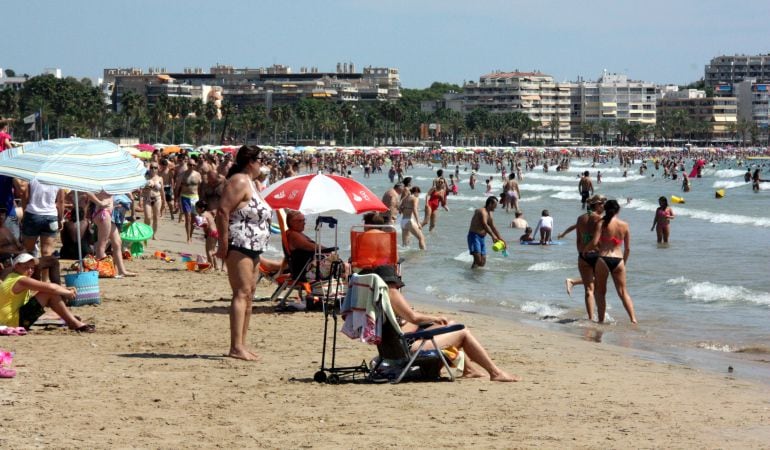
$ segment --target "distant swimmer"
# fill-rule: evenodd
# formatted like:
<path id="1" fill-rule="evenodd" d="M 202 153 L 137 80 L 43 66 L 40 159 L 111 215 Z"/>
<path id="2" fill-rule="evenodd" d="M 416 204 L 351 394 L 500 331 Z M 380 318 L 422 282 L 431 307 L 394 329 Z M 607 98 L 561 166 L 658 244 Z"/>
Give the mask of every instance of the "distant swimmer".
<path id="1" fill-rule="evenodd" d="M 586 202 L 590 195 L 594 193 L 593 183 L 591 182 L 589 171 L 585 171 L 580 179 L 578 186 L 578 190 L 581 196 L 581 208 L 584 209 L 586 208 Z"/>
<path id="2" fill-rule="evenodd" d="M 537 234 L 538 229 L 540 232 L 540 242 L 543 246 L 548 243 L 552 240 L 551 235 L 554 224 L 553 217 L 550 216 L 549 211 L 546 209 L 542 211 L 541 216 L 536 226 L 534 234 Z"/>
<path id="3" fill-rule="evenodd" d="M 467 239 L 470 254 L 473 256 L 473 263 L 471 268 L 482 267 L 486 264 L 486 255 L 485 238 L 488 234 L 493 240 L 493 242 L 503 241 L 503 248 L 506 248 L 505 242 L 496 227 L 493 220 L 493 213 L 499 203 L 495 196 L 491 196 L 487 198 L 484 208 L 479 208 L 475 210 L 470 223 Z"/>
<path id="4" fill-rule="evenodd" d="M 664 195 L 659 198 L 659 206 L 656 210 L 651 230 L 655 229 L 657 233 L 657 243 L 668 243 L 670 231 L 670 221 L 675 217 L 672 209 L 669 207 L 667 198 Z"/>
<path id="5" fill-rule="evenodd" d="M 527 222 L 523 217 L 523 211 L 516 211 L 515 216 L 510 225 L 511 229 L 512 228 L 524 229 L 528 227 L 528 223 Z"/>

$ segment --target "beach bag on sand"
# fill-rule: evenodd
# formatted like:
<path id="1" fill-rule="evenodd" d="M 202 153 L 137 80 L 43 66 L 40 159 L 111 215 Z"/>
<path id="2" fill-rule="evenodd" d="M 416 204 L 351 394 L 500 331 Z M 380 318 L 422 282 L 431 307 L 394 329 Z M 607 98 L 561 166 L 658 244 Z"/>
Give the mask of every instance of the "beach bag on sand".
<path id="1" fill-rule="evenodd" d="M 114 278 L 116 275 L 116 271 L 115 266 L 113 260 L 111 256 L 106 256 L 105 258 L 96 261 L 96 270 L 99 274 L 99 278 Z"/>

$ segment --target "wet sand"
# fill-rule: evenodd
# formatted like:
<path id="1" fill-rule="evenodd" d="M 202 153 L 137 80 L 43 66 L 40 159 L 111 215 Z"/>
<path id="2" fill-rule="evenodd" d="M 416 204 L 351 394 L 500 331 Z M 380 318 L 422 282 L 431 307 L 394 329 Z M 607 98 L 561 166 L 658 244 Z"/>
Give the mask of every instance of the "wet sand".
<path id="1" fill-rule="evenodd" d="M 230 291 L 225 274 L 185 272 L 183 263 L 146 259 L 129 262 L 129 269 L 141 274 L 136 278 L 101 280 L 102 305 L 75 308 L 75 313 L 97 326 L 97 333 L 81 335 L 58 328 L 36 328 L 26 337 L 0 337 L 0 348 L 14 350 L 17 378 L 0 380 L 1 417 L 0 447 L 169 448 L 211 447 L 242 448 L 469 448 L 655 448 L 767 448 L 770 441 L 770 391 L 766 386 L 742 380 L 739 373 L 719 375 L 633 358 L 625 349 L 484 316 L 438 311 L 469 326 L 503 369 L 523 377 L 520 383 L 494 383 L 482 378 L 430 383 L 325 385 L 311 381 L 320 364 L 323 317 L 321 313 L 276 314 L 267 302 L 255 302 L 249 341 L 263 358 L 257 364 L 226 358 L 229 337 L 228 312 Z M 352 365 L 376 355 L 376 349 L 339 335 L 338 365 Z M 149 249 L 202 252 L 202 243 L 190 247 L 163 230 Z"/>

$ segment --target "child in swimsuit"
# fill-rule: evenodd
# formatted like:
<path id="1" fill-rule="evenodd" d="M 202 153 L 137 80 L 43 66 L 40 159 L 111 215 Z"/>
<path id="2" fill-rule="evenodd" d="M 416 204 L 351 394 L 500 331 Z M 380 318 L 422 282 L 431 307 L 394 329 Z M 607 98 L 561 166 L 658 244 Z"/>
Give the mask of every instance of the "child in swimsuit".
<path id="1" fill-rule="evenodd" d="M 208 262 L 212 268 L 223 270 L 224 264 L 222 260 L 218 267 L 216 253 L 219 236 L 219 232 L 216 225 L 215 219 L 211 211 L 208 211 L 208 204 L 204 201 L 197 201 L 195 205 L 197 214 L 201 222 L 200 226 L 204 233 L 205 239 L 205 250 Z"/>

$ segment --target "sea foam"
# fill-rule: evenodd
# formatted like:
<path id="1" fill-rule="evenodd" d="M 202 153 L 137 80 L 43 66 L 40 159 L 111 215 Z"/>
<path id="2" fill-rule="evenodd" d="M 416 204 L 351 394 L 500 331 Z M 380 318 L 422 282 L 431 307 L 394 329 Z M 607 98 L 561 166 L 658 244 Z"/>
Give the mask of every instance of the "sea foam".
<path id="1" fill-rule="evenodd" d="M 703 282 L 697 282 L 681 277 L 667 280 L 666 283 L 672 285 L 682 285 L 684 288 L 682 293 L 686 297 L 693 300 L 705 303 L 737 303 L 752 304 L 766 306 L 770 306 L 770 293 L 753 291 L 741 286 L 732 286 L 713 283 L 707 281 Z"/>
<path id="2" fill-rule="evenodd" d="M 528 271 L 554 271 L 574 268 L 574 264 L 569 265 L 562 262 L 556 261 L 545 261 L 547 262 L 542 262 L 532 265 L 527 268 Z"/>
<path id="3" fill-rule="evenodd" d="M 564 314 L 566 310 L 557 306 L 533 301 L 528 301 L 521 305 L 520 310 L 525 313 L 536 315 L 539 319 L 556 318 Z"/>

